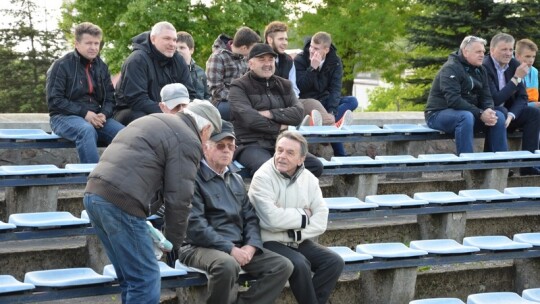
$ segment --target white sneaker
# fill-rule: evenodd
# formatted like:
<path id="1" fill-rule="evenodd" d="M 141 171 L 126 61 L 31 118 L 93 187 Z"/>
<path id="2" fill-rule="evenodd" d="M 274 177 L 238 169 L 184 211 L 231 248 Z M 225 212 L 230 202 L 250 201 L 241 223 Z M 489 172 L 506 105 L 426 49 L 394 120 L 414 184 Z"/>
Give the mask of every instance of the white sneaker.
<path id="1" fill-rule="evenodd" d="M 298 129 L 302 126 L 310 126 L 310 122 L 311 118 L 310 115 L 306 115 L 300 124 L 301 125 L 298 125 L 296 129 Z"/>
<path id="2" fill-rule="evenodd" d="M 354 120 L 353 113 L 349 110 L 347 110 L 339 121 L 335 124 L 337 128 L 341 129 L 344 126 L 349 126 L 353 124 Z"/>
<path id="3" fill-rule="evenodd" d="M 310 126 L 322 126 L 322 116 L 320 112 L 318 110 L 314 109 L 313 111 L 312 109 L 311 115 Z"/>

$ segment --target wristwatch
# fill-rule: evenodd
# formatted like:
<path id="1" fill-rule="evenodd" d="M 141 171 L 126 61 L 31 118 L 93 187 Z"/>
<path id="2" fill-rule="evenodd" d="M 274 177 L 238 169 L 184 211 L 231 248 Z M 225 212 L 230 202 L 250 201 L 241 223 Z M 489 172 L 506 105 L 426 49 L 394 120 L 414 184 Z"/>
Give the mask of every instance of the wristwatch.
<path id="1" fill-rule="evenodd" d="M 523 79 L 516 76 L 515 76 L 511 78 L 516 80 L 518 84 L 521 83 L 522 80 Z"/>

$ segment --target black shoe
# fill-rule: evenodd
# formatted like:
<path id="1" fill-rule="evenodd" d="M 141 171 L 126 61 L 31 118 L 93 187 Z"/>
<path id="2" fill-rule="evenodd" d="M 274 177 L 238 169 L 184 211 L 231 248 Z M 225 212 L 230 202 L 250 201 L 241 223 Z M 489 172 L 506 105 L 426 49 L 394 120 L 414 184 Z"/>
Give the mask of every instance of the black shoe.
<path id="1" fill-rule="evenodd" d="M 520 170 L 520 174 L 521 176 L 534 175 L 540 175 L 540 169 L 533 167 L 528 167 L 526 168 L 521 168 Z"/>

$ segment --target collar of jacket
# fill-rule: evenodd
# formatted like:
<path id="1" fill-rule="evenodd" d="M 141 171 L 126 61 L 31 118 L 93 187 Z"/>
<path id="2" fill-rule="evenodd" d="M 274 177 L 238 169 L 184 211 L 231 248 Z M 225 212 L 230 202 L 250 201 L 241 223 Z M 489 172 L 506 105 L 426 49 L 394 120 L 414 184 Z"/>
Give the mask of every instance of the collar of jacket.
<path id="1" fill-rule="evenodd" d="M 305 168 L 304 163 L 303 163 L 299 166 L 297 168 L 294 174 L 291 176 L 285 173 L 281 173 L 275 166 L 275 155 L 272 159 L 271 164 L 274 171 L 277 175 L 284 179 L 289 179 L 290 181 L 289 185 L 290 184 L 293 184 L 297 179 L 301 173 L 302 173 Z"/>
<path id="2" fill-rule="evenodd" d="M 191 116 L 186 114 L 182 112 L 177 112 L 179 113 L 173 114 L 179 116 L 197 135 L 202 145 L 202 140 L 200 132 L 198 130 L 195 120 Z"/>
<path id="3" fill-rule="evenodd" d="M 219 175 L 207 165 L 203 162 L 201 160 L 200 165 L 200 170 L 199 168 L 202 178 L 206 181 L 208 181 L 212 179 L 217 176 Z M 239 170 L 234 166 L 228 165 L 228 170 L 224 175 L 226 176 L 233 173 L 235 173 Z"/>
<path id="4" fill-rule="evenodd" d="M 76 48 L 74 51 L 74 53 L 75 57 L 79 59 L 79 60 L 83 66 L 85 66 L 89 63 L 93 64 L 97 61 L 97 57 L 91 61 L 86 58 L 83 55 L 82 57 Z"/>
<path id="5" fill-rule="evenodd" d="M 220 49 L 220 53 L 227 53 L 235 60 L 244 60 L 245 57 L 241 54 L 235 53 L 230 50 L 226 49 Z"/>
<path id="6" fill-rule="evenodd" d="M 257 74 L 251 70 L 248 73 L 249 78 L 255 81 L 266 84 L 267 85 L 272 87 L 275 82 L 275 75 L 273 75 L 269 78 L 265 78 L 257 76 Z"/>

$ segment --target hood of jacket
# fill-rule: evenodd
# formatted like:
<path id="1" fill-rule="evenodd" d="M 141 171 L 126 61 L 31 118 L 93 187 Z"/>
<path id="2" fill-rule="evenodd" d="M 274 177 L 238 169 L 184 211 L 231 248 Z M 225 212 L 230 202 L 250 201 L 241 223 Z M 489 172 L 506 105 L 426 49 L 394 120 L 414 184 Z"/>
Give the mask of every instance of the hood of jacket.
<path id="1" fill-rule="evenodd" d="M 231 45 L 233 39 L 229 36 L 223 33 L 219 35 L 215 40 L 212 47 L 213 51 L 214 52 L 220 49 L 225 49 L 231 51 L 231 48 L 230 43 Z"/>

